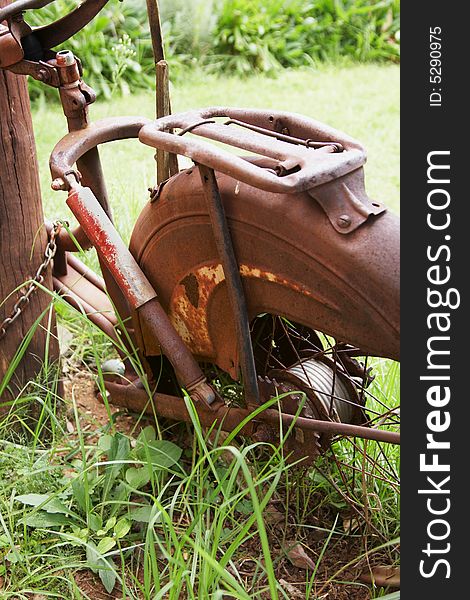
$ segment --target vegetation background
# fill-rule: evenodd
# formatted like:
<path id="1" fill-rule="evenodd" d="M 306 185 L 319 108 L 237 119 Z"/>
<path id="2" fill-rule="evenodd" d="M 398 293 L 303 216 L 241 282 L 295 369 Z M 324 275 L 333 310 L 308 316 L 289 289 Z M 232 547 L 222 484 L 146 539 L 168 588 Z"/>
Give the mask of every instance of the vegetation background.
<path id="1" fill-rule="evenodd" d="M 203 67 L 210 72 L 245 76 L 262 73 L 274 75 L 284 68 L 297 68 L 347 60 L 363 62 L 399 62 L 400 0 L 160 0 L 160 4 L 167 61 L 174 81 L 184 78 L 193 67 Z M 153 60 L 144 0 L 112 0 L 88 27 L 75 36 L 68 46 L 79 55 L 85 67 L 88 84 L 105 97 L 109 97 L 116 86 L 124 93 L 147 88 L 153 84 Z M 58 0 L 51 5 L 33 13 L 31 24 L 45 24 L 56 18 L 72 3 L 79 4 L 78 0 Z M 38 82 L 30 82 L 33 98 L 50 91 Z"/>

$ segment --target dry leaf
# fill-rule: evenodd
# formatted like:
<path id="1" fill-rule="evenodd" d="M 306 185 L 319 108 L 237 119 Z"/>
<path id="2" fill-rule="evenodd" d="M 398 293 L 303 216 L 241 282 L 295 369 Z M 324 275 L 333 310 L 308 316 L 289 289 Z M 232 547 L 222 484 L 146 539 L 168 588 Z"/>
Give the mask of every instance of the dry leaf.
<path id="1" fill-rule="evenodd" d="M 285 515 L 274 507 L 274 506 L 270 504 L 266 508 L 263 514 L 265 522 L 269 524 L 274 525 L 281 523 L 285 520 Z"/>
<path id="2" fill-rule="evenodd" d="M 389 587 L 400 588 L 400 568 L 398 567 L 377 566 L 368 569 L 361 574 L 359 578 L 362 581 L 366 583 L 371 583 L 381 587 Z"/>
<path id="3" fill-rule="evenodd" d="M 279 582 L 285 591 L 289 594 L 289 598 L 294 599 L 306 600 L 305 599 L 305 597 L 303 593 L 299 590 L 292 584 L 283 579 L 280 579 Z"/>
<path id="4" fill-rule="evenodd" d="M 295 566 L 299 568 L 307 570 L 307 569 L 314 570 L 315 568 L 315 564 L 311 558 L 307 555 L 302 545 L 298 541 L 295 545 L 291 546 L 287 554 L 289 561 Z"/>
<path id="5" fill-rule="evenodd" d="M 57 326 L 57 332 L 59 343 L 60 353 L 62 357 L 68 354 L 71 348 L 74 339 L 74 335 L 65 327 L 59 323 Z"/>
<path id="6" fill-rule="evenodd" d="M 358 519 L 354 517 L 352 518 L 347 518 L 343 519 L 343 528 L 346 533 L 351 533 L 359 529 L 360 525 Z"/>

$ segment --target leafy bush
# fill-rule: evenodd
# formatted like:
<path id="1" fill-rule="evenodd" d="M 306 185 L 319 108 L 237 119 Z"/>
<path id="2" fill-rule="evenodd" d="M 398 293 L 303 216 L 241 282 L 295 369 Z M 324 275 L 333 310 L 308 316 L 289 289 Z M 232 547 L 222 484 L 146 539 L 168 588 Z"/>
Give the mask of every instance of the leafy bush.
<path id="1" fill-rule="evenodd" d="M 66 48 L 71 50 L 82 60 L 85 80 L 97 93 L 109 98 L 115 90 L 126 94 L 130 88 L 143 88 L 153 83 L 153 60 L 144 0 L 127 0 L 123 2 L 111 0 L 94 20 L 85 28 L 64 44 Z M 28 12 L 27 19 L 31 25 L 39 26 L 51 23 L 70 11 L 73 6 L 80 4 L 79 0 L 57 0 L 39 11 Z M 45 92 L 45 85 L 31 80 L 30 89 L 33 98 Z"/>
<path id="2" fill-rule="evenodd" d="M 315 60 L 336 59 L 345 56 L 362 61 L 385 59 L 399 60 L 399 45 L 395 36 L 399 29 L 399 2 L 395 0 L 384 0 L 377 2 L 366 0 L 316 0 L 312 1 L 298 0 L 224 0 L 213 45 L 213 54 L 221 56 L 220 64 L 225 68 L 242 73 L 250 73 L 253 69 L 266 72 L 279 67 L 295 67 L 309 65 Z"/>
<path id="3" fill-rule="evenodd" d="M 87 566 L 99 576 L 108 593 L 112 592 L 117 580 L 116 568 L 112 556 L 120 554 L 121 544 L 132 538 L 132 527 L 137 531 L 150 521 L 156 510 L 144 497 L 149 495 L 142 492 L 141 502 L 136 502 L 136 494 L 157 477 L 165 477 L 167 471 L 173 467 L 180 473 L 178 465 L 182 450 L 172 442 L 156 438 L 155 428 L 148 426 L 141 432 L 131 449 L 131 439 L 120 433 L 100 436 L 97 447 L 92 449 L 97 466 L 92 465 L 85 468 L 83 461 L 77 460 L 72 479 L 63 477 L 64 485 L 61 490 L 55 490 L 51 493 L 28 493 L 14 496 L 15 501 L 25 507 L 24 516 L 18 523 L 37 531 L 60 528 L 64 546 L 86 548 Z M 99 462 L 106 455 L 107 461 Z"/>
<path id="4" fill-rule="evenodd" d="M 337 60 L 345 56 L 360 61 L 389 60 L 397 61 L 399 57 L 399 30 L 400 4 L 398 0 L 160 0 L 163 34 L 172 78 L 177 77 L 191 66 L 202 65 L 219 72 L 227 71 L 245 74 L 256 72 L 272 72 L 281 67 L 299 67 L 309 65 L 316 61 Z M 111 0 L 93 21 L 65 45 L 80 57 L 84 66 L 86 80 L 97 92 L 109 98 L 115 90 L 125 94 L 131 89 L 145 88 L 153 84 L 153 60 L 146 11 L 146 0 Z M 27 14 L 32 25 L 41 25 L 52 22 L 70 9 L 70 0 L 58 0 L 44 9 Z M 33 97 L 44 93 L 46 87 L 33 80 L 31 87 Z M 80 0 L 72 0 L 75 5 Z"/>
<path id="5" fill-rule="evenodd" d="M 217 26 L 220 4 L 220 0 L 159 0 L 161 15 L 164 31 L 164 37 L 170 59 L 176 55 L 184 55 L 190 53 L 197 57 L 210 53 L 213 42 L 213 36 Z"/>

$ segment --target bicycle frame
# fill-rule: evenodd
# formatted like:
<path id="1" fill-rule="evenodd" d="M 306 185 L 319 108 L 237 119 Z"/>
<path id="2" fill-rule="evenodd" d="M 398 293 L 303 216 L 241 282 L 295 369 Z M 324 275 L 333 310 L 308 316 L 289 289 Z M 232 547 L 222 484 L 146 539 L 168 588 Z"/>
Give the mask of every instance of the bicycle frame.
<path id="1" fill-rule="evenodd" d="M 12 25 L 12 16 L 22 10 L 49 3 L 21 0 L 2 10 L 0 16 L 10 24 L 0 30 L 0 67 L 31 75 L 58 88 L 70 133 L 58 143 L 51 156 L 52 188 L 68 192 L 67 203 L 81 226 L 71 233 L 62 229 L 57 239 L 59 251 L 54 264 L 54 285 L 73 305 L 83 307 L 90 319 L 112 338 L 117 339 L 116 322 L 108 292 L 121 318 L 131 318 L 132 332 L 150 377 L 146 356 L 163 352 L 171 362 L 179 382 L 195 400 L 202 423 L 210 425 L 215 421 L 229 431 L 243 423 L 243 431 L 251 435 L 262 434 L 270 441 L 280 420 L 288 428 L 296 417 L 272 409 L 258 410 L 262 401 L 267 402 L 277 393 L 273 382 L 258 382 L 250 336 L 250 309 L 242 276 L 246 277 L 237 240 L 232 239 L 223 200 L 229 193 L 216 180 L 220 174 L 249 186 L 254 221 L 266 219 L 280 239 L 288 237 L 279 222 L 268 216 L 272 195 L 295 204 L 294 214 L 300 228 L 307 207 L 316 205 L 312 229 L 319 240 L 330 240 L 322 245 L 325 269 L 347 281 L 369 307 L 385 306 L 368 322 L 356 303 L 342 303 L 343 317 L 334 317 L 329 300 L 320 301 L 319 314 L 331 334 L 343 331 L 362 349 L 383 356 L 398 358 L 398 330 L 396 253 L 398 240 L 396 221 L 385 214 L 385 206 L 366 197 L 363 181 L 364 148 L 356 141 L 320 123 L 285 112 L 216 108 L 165 117 L 154 122 L 141 117 L 109 119 L 90 124 L 87 107 L 95 100 L 94 92 L 82 81 L 80 64 L 70 51 L 53 52 L 49 49 L 78 30 L 107 2 L 86 3 L 59 22 L 41 30 L 29 30 L 21 19 Z M 160 151 L 188 156 L 198 165 L 202 197 L 210 218 L 210 226 L 216 245 L 235 327 L 224 354 L 240 359 L 248 408 L 228 408 L 207 381 L 197 361 L 197 353 L 182 337 L 154 285 L 114 227 L 97 146 L 114 140 L 136 138 Z M 263 278 L 290 290 L 286 298 L 304 296 L 290 316 L 308 324 L 310 282 L 297 282 L 288 276 L 292 268 L 292 256 L 273 263 L 271 271 L 249 275 L 257 286 Z M 299 417 L 295 421 L 295 428 L 327 434 L 350 435 L 399 444 L 399 434 L 357 424 Z M 116 403 L 138 411 L 149 404 L 146 392 L 136 384 L 122 385 L 109 380 L 107 388 Z M 179 420 L 190 420 L 186 405 L 182 398 L 155 393 L 150 411 Z M 188 133 L 231 144 L 241 150 L 260 153 L 266 161 L 247 160 L 210 147 L 206 142 L 182 137 Z M 100 259 L 104 282 L 69 254 L 77 249 L 77 244 L 84 249 L 94 246 Z M 22 49 L 20 39 L 31 34 L 40 43 L 45 61 L 32 62 Z M 312 240 L 300 238 L 297 252 L 306 254 Z M 164 182 L 151 195 L 154 201 L 173 184 Z M 317 259 L 309 256 L 309 268 L 318 278 Z M 227 119 L 223 124 L 216 121 L 220 116 Z M 373 323 L 382 323 L 375 333 Z M 379 240 L 385 240 L 379 251 Z"/>

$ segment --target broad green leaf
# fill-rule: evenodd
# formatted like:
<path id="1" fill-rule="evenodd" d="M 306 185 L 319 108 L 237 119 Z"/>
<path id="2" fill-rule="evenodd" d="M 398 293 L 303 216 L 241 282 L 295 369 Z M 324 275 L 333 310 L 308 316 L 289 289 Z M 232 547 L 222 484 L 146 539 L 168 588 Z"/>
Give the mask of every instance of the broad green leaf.
<path id="1" fill-rule="evenodd" d="M 116 523 L 116 518 L 115 516 L 111 516 L 107 521 L 104 528 L 106 532 L 107 531 L 108 531 L 114 527 Z"/>
<path id="2" fill-rule="evenodd" d="M 83 512 L 87 512 L 87 499 L 84 486 L 81 477 L 76 477 L 72 482 L 72 489 L 74 497 L 78 505 Z"/>
<path id="3" fill-rule="evenodd" d="M 140 443 L 151 442 L 156 440 L 156 432 L 154 427 L 150 425 L 142 429 L 137 439 L 137 442 Z"/>
<path id="4" fill-rule="evenodd" d="M 35 506 L 33 507 L 43 505 L 41 509 L 49 513 L 55 513 L 68 514 L 70 511 L 57 497 L 46 494 L 27 494 L 25 495 L 16 496 L 15 499 L 25 505 Z"/>
<path id="5" fill-rule="evenodd" d="M 100 578 L 106 590 L 110 595 L 113 590 L 116 582 L 117 577 L 114 568 L 109 567 L 107 565 L 103 568 L 100 568 L 98 572 Z M 114 564 L 108 558 L 108 560 L 112 565 L 114 567 Z"/>
<path id="6" fill-rule="evenodd" d="M 97 549 L 98 553 L 102 555 L 105 554 L 111 550 L 116 544 L 116 540 L 108 536 L 101 539 L 97 547 Z"/>
<path id="7" fill-rule="evenodd" d="M 121 481 L 113 488 L 111 495 L 110 495 L 112 500 L 110 513 L 113 514 L 117 513 L 121 506 L 127 502 L 129 498 L 130 494 L 128 486 L 125 482 Z"/>
<path id="8" fill-rule="evenodd" d="M 88 516 L 88 524 L 90 528 L 91 529 L 95 532 L 99 531 L 102 527 L 102 520 L 100 516 L 95 514 L 96 513 L 89 513 Z"/>
<path id="9" fill-rule="evenodd" d="M 130 450 L 130 446 L 129 439 L 125 436 L 119 433 L 116 433 L 112 441 L 111 447 L 108 453 L 108 457 L 109 461 L 124 461 L 129 458 Z M 106 467 L 106 486 L 109 488 L 121 470 L 124 465 L 122 464 L 111 464 Z"/>
<path id="10" fill-rule="evenodd" d="M 129 531 L 130 531 L 131 525 L 131 524 L 128 519 L 124 518 L 121 518 L 116 524 L 114 528 L 114 532 L 117 538 L 120 539 L 126 536 Z"/>
<path id="11" fill-rule="evenodd" d="M 79 540 L 86 542 L 89 536 L 89 529 L 87 528 L 81 528 L 77 526 L 73 525 L 71 526 L 73 534 Z M 70 543 L 74 545 L 82 545 L 77 542 L 71 541 L 68 543 Z"/>
<path id="12" fill-rule="evenodd" d="M 113 438 L 111 444 L 108 457 L 110 461 L 121 460 L 127 460 L 129 456 L 130 448 L 130 444 L 128 438 L 122 434 L 116 433 Z"/>
<path id="13" fill-rule="evenodd" d="M 23 557 L 16 549 L 14 550 L 12 549 L 6 554 L 5 559 L 11 563 L 11 564 L 15 564 L 23 561 Z"/>
<path id="14" fill-rule="evenodd" d="M 37 528 L 45 528 L 56 527 L 64 525 L 76 525 L 76 522 L 70 517 L 60 513 L 48 513 L 42 510 L 34 513 L 34 512 L 20 520 L 20 522 L 25 523 L 27 526 Z"/>
<path id="15" fill-rule="evenodd" d="M 98 441 L 98 448 L 104 452 L 108 452 L 111 448 L 112 442 L 114 437 L 108 434 L 105 434 L 101 436 L 100 437 Z"/>
<path id="16" fill-rule="evenodd" d="M 236 504 L 235 510 L 244 515 L 248 515 L 253 513 L 253 506 L 252 502 L 248 499 L 244 499 L 242 500 Z"/>
<path id="17" fill-rule="evenodd" d="M 129 512 L 129 516 L 131 520 L 145 523 L 149 523 L 152 517 L 153 507 L 150 505 L 147 506 L 143 506 L 135 509 L 133 509 Z"/>
<path id="18" fill-rule="evenodd" d="M 149 461 L 155 467 L 168 468 L 177 463 L 180 458 L 182 453 L 182 449 L 172 442 L 165 440 L 158 440 L 150 442 L 138 444 L 136 447 L 139 459 L 143 461 Z"/>
<path id="19" fill-rule="evenodd" d="M 86 556 L 88 565 L 91 570 L 96 574 L 101 563 L 100 561 L 100 557 L 97 551 L 96 545 L 90 540 L 88 540 L 86 548 Z"/>
<path id="20" fill-rule="evenodd" d="M 148 467 L 137 468 L 131 467 L 127 469 L 125 477 L 128 484 L 133 488 L 138 489 L 148 484 L 150 480 L 149 471 Z"/>

